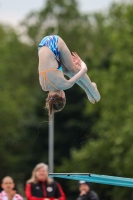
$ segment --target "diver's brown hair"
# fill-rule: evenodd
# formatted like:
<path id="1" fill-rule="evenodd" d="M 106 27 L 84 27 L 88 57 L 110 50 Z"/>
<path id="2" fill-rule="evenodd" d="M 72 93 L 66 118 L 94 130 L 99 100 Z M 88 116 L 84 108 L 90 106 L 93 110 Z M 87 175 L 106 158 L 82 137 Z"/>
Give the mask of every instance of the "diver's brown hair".
<path id="1" fill-rule="evenodd" d="M 66 98 L 63 98 L 56 94 L 52 96 L 48 95 L 47 99 L 46 100 L 46 109 L 48 109 L 49 115 L 50 120 L 52 116 L 52 113 L 61 111 L 64 107 L 66 103 Z"/>

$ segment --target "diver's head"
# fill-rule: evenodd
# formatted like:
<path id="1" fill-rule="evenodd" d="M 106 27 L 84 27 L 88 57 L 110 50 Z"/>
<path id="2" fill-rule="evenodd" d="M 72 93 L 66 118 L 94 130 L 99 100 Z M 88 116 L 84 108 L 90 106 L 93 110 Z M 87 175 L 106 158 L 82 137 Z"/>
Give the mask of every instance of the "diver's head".
<path id="1" fill-rule="evenodd" d="M 46 109 L 48 109 L 49 113 L 50 120 L 51 119 L 52 113 L 61 111 L 64 107 L 66 103 L 66 101 L 65 92 L 62 90 L 59 90 L 55 91 L 50 91 L 46 100 Z"/>

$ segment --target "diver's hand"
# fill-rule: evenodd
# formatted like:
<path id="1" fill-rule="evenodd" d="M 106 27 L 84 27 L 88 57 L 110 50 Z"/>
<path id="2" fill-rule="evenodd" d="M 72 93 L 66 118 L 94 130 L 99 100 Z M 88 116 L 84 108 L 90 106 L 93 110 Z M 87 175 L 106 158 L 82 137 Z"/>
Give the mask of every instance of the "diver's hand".
<path id="1" fill-rule="evenodd" d="M 72 52 L 72 59 L 75 65 L 81 68 L 81 64 L 82 60 L 81 59 L 76 52 Z"/>
<path id="2" fill-rule="evenodd" d="M 85 70 L 86 73 L 87 71 L 88 70 L 86 65 L 81 59 L 76 52 L 72 52 L 73 56 L 72 54 L 72 59 L 74 63 L 78 68 L 79 66 L 80 71 L 81 69 Z"/>

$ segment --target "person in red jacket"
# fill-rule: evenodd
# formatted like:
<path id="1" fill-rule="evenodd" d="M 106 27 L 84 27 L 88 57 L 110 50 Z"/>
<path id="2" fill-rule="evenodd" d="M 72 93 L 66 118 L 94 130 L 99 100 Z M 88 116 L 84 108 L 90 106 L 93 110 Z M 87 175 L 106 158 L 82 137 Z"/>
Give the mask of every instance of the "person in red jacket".
<path id="1" fill-rule="evenodd" d="M 66 200 L 66 197 L 62 188 L 60 184 L 52 179 L 48 176 L 48 167 L 47 165 L 43 163 L 40 163 L 36 165 L 32 172 L 32 174 L 31 178 L 27 181 L 25 190 L 26 196 L 28 200 Z"/>

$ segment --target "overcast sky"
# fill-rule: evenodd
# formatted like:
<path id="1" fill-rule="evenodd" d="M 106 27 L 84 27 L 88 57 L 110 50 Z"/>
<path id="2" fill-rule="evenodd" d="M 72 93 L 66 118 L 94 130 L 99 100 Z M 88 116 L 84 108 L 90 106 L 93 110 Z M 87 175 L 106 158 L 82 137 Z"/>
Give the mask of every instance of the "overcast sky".
<path id="1" fill-rule="evenodd" d="M 31 11 L 35 10 L 39 10 L 44 4 L 46 0 L 0 0 L 0 21 L 10 23 L 14 25 L 16 24 L 22 19 Z M 76 0 L 79 2 L 81 11 L 86 12 L 100 11 L 104 10 L 109 7 L 109 5 L 113 2 L 120 2 L 123 0 Z M 126 1 L 128 0 L 124 0 Z"/>

